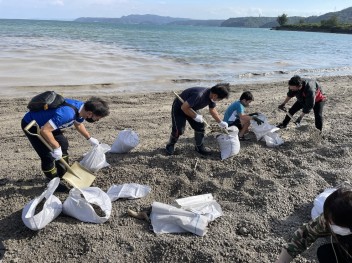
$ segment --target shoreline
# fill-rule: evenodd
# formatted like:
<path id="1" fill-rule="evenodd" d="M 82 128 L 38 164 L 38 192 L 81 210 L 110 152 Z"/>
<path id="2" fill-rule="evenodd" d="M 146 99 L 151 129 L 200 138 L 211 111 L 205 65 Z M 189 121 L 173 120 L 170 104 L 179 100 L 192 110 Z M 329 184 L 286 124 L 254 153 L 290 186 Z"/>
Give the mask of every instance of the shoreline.
<path id="1" fill-rule="evenodd" d="M 54 90 L 61 94 L 68 97 L 71 96 L 109 96 L 112 94 L 115 96 L 126 94 L 134 95 L 140 95 L 154 93 L 168 93 L 174 90 L 182 90 L 193 86 L 211 87 L 218 83 L 212 83 L 208 85 L 201 85 L 195 80 L 184 79 L 180 81 L 171 81 L 168 86 L 165 84 L 164 88 L 154 89 L 149 90 L 145 89 L 139 90 L 133 87 L 129 92 L 128 88 L 116 85 L 112 83 L 92 84 L 72 85 L 59 85 L 27 86 L 21 86 L 0 90 L 0 96 L 6 98 L 29 98 L 47 90 Z M 259 81 L 231 84 L 230 82 L 231 87 L 246 87 L 268 85 L 272 83 L 277 84 L 281 84 L 285 87 L 287 82 L 291 76 L 287 75 L 287 80 L 282 80 L 270 81 L 270 78 L 266 81 Z M 352 79 L 352 72 L 351 75 L 324 76 L 316 78 L 319 81 L 324 81 L 322 82 L 338 79 Z"/>

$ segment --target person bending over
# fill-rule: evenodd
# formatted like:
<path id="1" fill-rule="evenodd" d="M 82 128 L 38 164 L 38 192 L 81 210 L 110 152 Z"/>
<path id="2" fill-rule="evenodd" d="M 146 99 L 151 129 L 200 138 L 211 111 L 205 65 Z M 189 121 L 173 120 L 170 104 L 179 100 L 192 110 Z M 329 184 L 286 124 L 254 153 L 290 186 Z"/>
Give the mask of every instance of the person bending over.
<path id="1" fill-rule="evenodd" d="M 315 126 L 321 133 L 323 126 L 323 108 L 325 104 L 326 98 L 323 93 L 321 87 L 317 81 L 309 79 L 304 79 L 297 75 L 295 75 L 288 81 L 289 89 L 286 98 L 283 103 L 278 106 L 279 109 L 287 112 L 287 110 L 285 106 L 286 104 L 291 98 L 296 97 L 297 99 L 293 105 L 288 111 L 288 113 L 292 116 L 297 112 L 302 109 L 300 116 L 293 122 L 297 125 L 300 124 L 304 116 L 309 113 L 313 108 L 315 119 Z M 278 128 L 282 129 L 286 128 L 291 119 L 290 115 L 286 115 L 284 121 L 277 125 Z"/>
<path id="2" fill-rule="evenodd" d="M 45 176 L 50 180 L 56 177 L 61 177 L 65 174 L 66 168 L 58 161 L 62 158 L 68 163 L 68 151 L 69 146 L 67 138 L 63 134 L 62 130 L 73 125 L 80 134 L 89 142 L 93 145 L 98 145 L 99 141 L 91 136 L 83 123 L 85 119 L 88 122 L 93 122 L 98 121 L 109 114 L 109 110 L 107 102 L 97 97 L 92 97 L 86 102 L 65 98 L 66 105 L 53 109 L 37 111 L 30 111 L 25 114 L 21 122 L 21 127 L 34 149 L 37 153 L 41 160 L 41 168 Z M 53 149 L 53 151 L 51 151 L 42 143 L 38 137 L 30 135 L 23 130 L 33 119 L 40 126 L 40 133 Z M 36 127 L 33 127 L 28 130 L 32 133 L 36 133 Z M 60 188 L 64 188 L 64 185 L 60 184 Z M 65 191 L 66 189 L 60 189 Z"/>
<path id="3" fill-rule="evenodd" d="M 169 141 L 166 146 L 166 150 L 169 155 L 174 154 L 175 149 L 175 145 L 179 138 L 185 132 L 186 120 L 194 130 L 195 142 L 195 150 L 202 155 L 209 155 L 211 151 L 204 146 L 205 124 L 203 120 L 203 116 L 196 112 L 197 111 L 208 106 L 211 115 L 221 128 L 227 128 L 228 126 L 226 122 L 221 121 L 220 117 L 216 109 L 216 102 L 220 101 L 225 98 L 228 98 L 229 94 L 229 83 L 219 84 L 212 87 L 212 88 L 196 87 L 189 88 L 183 91 L 180 95 L 184 102 L 182 103 L 177 97 L 173 102 L 171 113 L 172 123 L 172 130 Z"/>

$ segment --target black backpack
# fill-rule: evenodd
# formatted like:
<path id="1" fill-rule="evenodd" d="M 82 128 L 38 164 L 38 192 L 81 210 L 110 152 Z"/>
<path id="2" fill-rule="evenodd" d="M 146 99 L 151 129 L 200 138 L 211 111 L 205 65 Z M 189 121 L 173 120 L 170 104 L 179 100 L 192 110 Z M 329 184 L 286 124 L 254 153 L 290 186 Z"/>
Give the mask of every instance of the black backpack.
<path id="1" fill-rule="evenodd" d="M 44 110 L 53 109 L 57 108 L 61 106 L 70 106 L 75 112 L 77 117 L 78 115 L 78 109 L 74 106 L 66 102 L 65 101 L 63 96 L 59 94 L 58 94 L 54 91 L 46 91 L 35 96 L 31 99 L 27 106 L 28 110 L 33 112 L 38 111 Z"/>

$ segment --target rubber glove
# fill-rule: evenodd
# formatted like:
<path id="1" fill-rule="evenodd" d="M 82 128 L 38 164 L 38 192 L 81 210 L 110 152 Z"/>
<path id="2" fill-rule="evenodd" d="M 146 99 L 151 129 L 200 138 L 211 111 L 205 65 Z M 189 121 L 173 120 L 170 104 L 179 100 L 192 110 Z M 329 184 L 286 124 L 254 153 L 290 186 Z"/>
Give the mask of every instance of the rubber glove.
<path id="1" fill-rule="evenodd" d="M 223 129 L 227 129 L 228 127 L 228 123 L 224 121 L 222 121 L 218 123 L 218 126 Z"/>
<path id="2" fill-rule="evenodd" d="M 59 147 L 55 149 L 54 148 L 52 152 L 50 152 L 52 156 L 55 160 L 60 160 L 62 157 L 62 151 L 61 147 Z"/>
<path id="3" fill-rule="evenodd" d="M 251 118 L 255 121 L 256 121 L 257 124 L 260 125 L 264 123 L 264 121 L 263 121 L 257 117 L 255 116 L 254 116 Z"/>
<path id="4" fill-rule="evenodd" d="M 194 119 L 196 122 L 203 123 L 203 116 L 198 114 L 197 114 L 195 118 Z"/>
<path id="5" fill-rule="evenodd" d="M 287 107 L 286 109 L 284 102 L 282 105 L 281 103 L 278 107 L 278 109 L 283 110 L 281 111 L 287 112 Z"/>
<path id="6" fill-rule="evenodd" d="M 91 144 L 93 146 L 99 145 L 99 141 L 96 139 L 92 137 L 91 136 L 88 140 Z"/>

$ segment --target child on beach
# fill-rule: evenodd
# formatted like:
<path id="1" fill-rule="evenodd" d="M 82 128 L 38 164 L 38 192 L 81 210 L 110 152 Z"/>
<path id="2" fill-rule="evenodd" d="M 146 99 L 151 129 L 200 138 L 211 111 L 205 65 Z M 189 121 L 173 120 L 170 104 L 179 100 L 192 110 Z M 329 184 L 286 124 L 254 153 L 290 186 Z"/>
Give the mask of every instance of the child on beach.
<path id="1" fill-rule="evenodd" d="M 241 141 L 247 140 L 244 136 L 248 131 L 250 124 L 250 120 L 255 120 L 258 124 L 259 125 L 263 123 L 264 122 L 255 116 L 259 113 L 245 114 L 245 108 L 249 106 L 249 104 L 255 99 L 250 91 L 247 91 L 243 92 L 238 101 L 236 101 L 229 106 L 225 112 L 223 121 L 227 123 L 228 123 L 229 126 L 236 126 L 239 130 L 238 136 Z"/>

